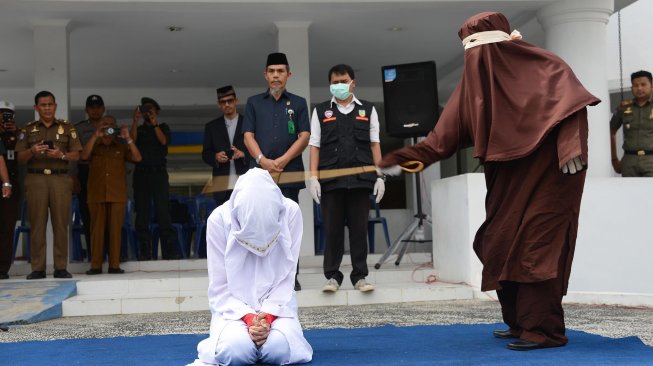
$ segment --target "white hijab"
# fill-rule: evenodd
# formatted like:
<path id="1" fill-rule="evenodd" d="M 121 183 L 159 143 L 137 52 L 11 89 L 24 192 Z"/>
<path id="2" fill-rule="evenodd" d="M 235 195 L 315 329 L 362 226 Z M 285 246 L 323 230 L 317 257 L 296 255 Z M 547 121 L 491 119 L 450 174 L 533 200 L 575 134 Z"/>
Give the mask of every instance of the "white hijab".
<path id="1" fill-rule="evenodd" d="M 228 277 L 235 276 L 228 283 L 233 294 L 241 294 L 243 300 L 250 304 L 259 302 L 274 288 L 295 269 L 295 262 L 291 250 L 292 243 L 289 228 L 285 199 L 267 171 L 255 167 L 239 177 L 229 201 L 226 203 L 230 213 L 231 225 L 227 238 L 225 254 L 225 268 Z M 259 259 L 253 261 L 242 254 L 244 249 Z M 250 286 L 255 279 L 256 286 Z M 245 282 L 243 276 L 250 277 Z"/>
<path id="2" fill-rule="evenodd" d="M 260 256 L 265 256 L 278 242 L 279 236 L 284 237 L 281 232 L 286 218 L 286 210 L 282 193 L 267 171 L 259 168 L 250 169 L 246 174 L 239 177 L 229 201 L 229 207 L 231 214 L 231 231 L 228 242 L 232 240 L 254 254 Z"/>

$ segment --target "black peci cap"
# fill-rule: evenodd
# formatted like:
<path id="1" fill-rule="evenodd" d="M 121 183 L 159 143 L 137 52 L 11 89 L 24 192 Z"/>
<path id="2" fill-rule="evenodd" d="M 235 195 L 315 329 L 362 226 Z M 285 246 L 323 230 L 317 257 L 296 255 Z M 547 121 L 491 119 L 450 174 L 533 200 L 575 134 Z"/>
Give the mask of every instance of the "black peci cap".
<path id="1" fill-rule="evenodd" d="M 283 53 L 270 53 L 267 58 L 266 67 L 270 65 L 289 65 L 286 55 Z"/>
<path id="2" fill-rule="evenodd" d="M 232 95 L 236 96 L 234 95 L 236 94 L 234 88 L 230 85 L 229 85 L 216 89 L 217 95 L 217 99 L 219 99 Z"/>

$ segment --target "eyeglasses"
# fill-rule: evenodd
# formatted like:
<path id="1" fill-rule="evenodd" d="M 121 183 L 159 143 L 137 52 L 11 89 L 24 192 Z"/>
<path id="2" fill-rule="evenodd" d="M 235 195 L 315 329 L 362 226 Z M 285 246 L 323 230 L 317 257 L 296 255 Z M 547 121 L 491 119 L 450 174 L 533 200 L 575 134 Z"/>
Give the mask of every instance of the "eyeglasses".
<path id="1" fill-rule="evenodd" d="M 218 104 L 221 105 L 235 104 L 236 103 L 236 99 L 234 98 L 230 98 L 228 99 L 223 99 L 218 101 Z"/>

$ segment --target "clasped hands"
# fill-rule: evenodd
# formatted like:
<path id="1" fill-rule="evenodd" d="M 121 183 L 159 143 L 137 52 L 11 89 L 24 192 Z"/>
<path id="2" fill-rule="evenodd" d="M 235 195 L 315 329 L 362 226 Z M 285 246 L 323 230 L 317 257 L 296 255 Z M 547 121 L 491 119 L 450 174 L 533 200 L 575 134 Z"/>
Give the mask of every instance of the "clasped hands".
<path id="1" fill-rule="evenodd" d="M 262 312 L 257 314 L 249 314 L 245 315 L 242 319 L 246 324 L 248 328 L 248 332 L 251 339 L 255 344 L 259 348 L 266 342 L 269 335 L 272 322 L 276 319 L 276 316 Z"/>
<path id="2" fill-rule="evenodd" d="M 232 157 L 230 158 L 226 151 L 221 151 L 216 153 L 215 155 L 215 159 L 218 163 L 222 164 L 226 163 L 231 160 L 235 160 L 244 158 L 245 156 L 244 152 L 240 150 L 234 146 L 231 146 L 231 151 L 233 151 Z"/>

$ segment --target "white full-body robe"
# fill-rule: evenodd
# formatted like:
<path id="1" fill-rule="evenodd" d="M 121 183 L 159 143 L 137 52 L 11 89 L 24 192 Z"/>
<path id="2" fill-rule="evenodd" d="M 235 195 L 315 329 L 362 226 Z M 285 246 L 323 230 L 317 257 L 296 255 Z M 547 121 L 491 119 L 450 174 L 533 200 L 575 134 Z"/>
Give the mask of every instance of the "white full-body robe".
<path id="1" fill-rule="evenodd" d="M 294 201 L 280 196 L 279 205 L 265 205 L 271 192 L 261 189 L 259 180 L 248 181 L 256 186 L 256 201 L 261 203 L 239 211 L 233 207 L 238 206 L 238 197 L 253 189 L 240 191 L 250 173 L 256 176 L 265 173 L 265 184 L 270 174 L 260 169 L 252 169 L 240 178 L 229 201 L 219 207 L 210 215 L 207 225 L 207 255 L 209 282 L 208 297 L 212 316 L 209 337 L 198 344 L 198 358 L 193 365 L 218 365 L 224 362 L 220 355 L 236 353 L 241 354 L 246 353 L 251 361 L 264 360 L 266 352 L 276 354 L 276 364 L 311 362 L 313 350 L 304 337 L 298 318 L 294 287 L 296 267 L 300 249 L 303 226 L 300 208 Z M 250 338 L 245 323 L 240 319 L 247 314 L 261 312 L 279 317 L 272 324 L 268 341 L 257 350 Z M 238 221 L 238 215 L 265 219 L 273 215 L 280 206 L 278 224 L 262 223 L 251 220 L 245 223 Z M 233 348 L 227 351 L 224 347 Z"/>

